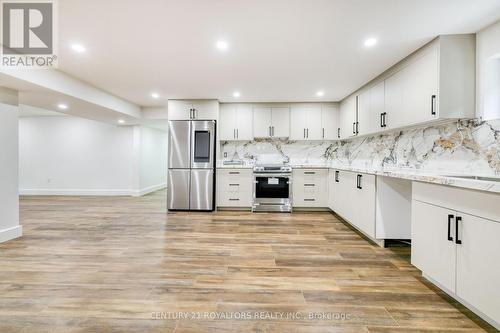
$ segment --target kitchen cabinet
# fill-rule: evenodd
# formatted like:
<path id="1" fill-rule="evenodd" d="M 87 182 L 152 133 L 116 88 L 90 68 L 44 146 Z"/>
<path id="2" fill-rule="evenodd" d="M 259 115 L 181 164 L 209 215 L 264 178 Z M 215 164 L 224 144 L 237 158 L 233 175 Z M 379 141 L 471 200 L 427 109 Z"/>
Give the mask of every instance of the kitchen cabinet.
<path id="1" fill-rule="evenodd" d="M 416 183 L 413 188 L 412 215 L 412 264 L 421 269 L 424 275 L 452 296 L 456 298 L 494 326 L 500 329 L 500 289 L 497 284 L 500 279 L 500 269 L 498 265 L 500 258 L 500 210 L 494 202 L 498 203 L 499 195 L 491 193 L 486 193 L 431 184 Z M 461 205 L 462 201 L 467 204 Z"/>
<path id="2" fill-rule="evenodd" d="M 293 207 L 313 207 L 320 208 L 327 206 L 328 194 L 327 190 L 328 186 L 326 181 L 328 173 L 328 169 L 293 169 L 293 184 L 292 188 L 293 194 Z"/>
<path id="3" fill-rule="evenodd" d="M 312 105 L 308 106 L 299 104 L 291 107 L 290 134 L 290 139 L 295 140 L 322 140 L 322 110 L 321 105 Z"/>
<path id="4" fill-rule="evenodd" d="M 363 174 L 339 170 L 334 170 L 332 177 L 332 182 L 330 187 L 333 191 L 332 196 L 332 205 L 330 208 L 349 223 L 369 237 L 375 239 L 375 203 L 376 197 L 375 193 L 376 179 L 375 175 Z"/>
<path id="5" fill-rule="evenodd" d="M 251 169 L 219 169 L 217 172 L 217 207 L 250 208 L 252 205 L 253 173 Z"/>
<path id="6" fill-rule="evenodd" d="M 216 100 L 168 100 L 168 120 L 217 120 L 219 111 L 219 102 Z"/>
<path id="7" fill-rule="evenodd" d="M 278 138 L 288 138 L 290 135 L 290 107 L 255 107 L 253 110 L 254 137 L 261 138 L 275 137 Z"/>
<path id="8" fill-rule="evenodd" d="M 341 139 L 346 139 L 351 137 L 356 136 L 357 132 L 356 130 L 357 114 L 357 96 L 352 96 L 343 101 L 342 102 L 340 108 L 340 133 Z"/>
<path id="9" fill-rule="evenodd" d="M 338 139 L 338 109 L 335 105 L 323 104 L 298 104 L 291 107 L 290 134 L 290 139 L 295 140 L 334 140 Z"/>
<path id="10" fill-rule="evenodd" d="M 353 94 L 341 103 L 340 121 L 341 137 L 345 139 L 358 135 L 372 134 L 383 131 L 450 119 L 474 118 L 475 102 L 475 37 L 472 33 L 465 35 L 451 35 L 441 36 L 389 69 L 361 90 Z"/>
<path id="11" fill-rule="evenodd" d="M 323 104 L 322 107 L 321 119 L 322 133 L 322 139 L 327 140 L 335 140 L 340 139 L 339 126 L 339 109 L 338 105 L 334 104 Z"/>
<path id="12" fill-rule="evenodd" d="M 411 239 L 411 185 L 410 181 L 340 170 L 331 169 L 328 179 L 328 207 L 375 242 L 381 245 L 385 239 Z"/>
<path id="13" fill-rule="evenodd" d="M 410 64 L 389 78 L 386 87 L 387 93 L 386 105 L 387 113 L 386 118 L 390 118 L 390 121 L 386 121 L 388 128 L 396 128 L 430 121 L 438 119 L 438 71 L 439 51 L 437 47 L 434 47 L 424 53 Z"/>
<path id="14" fill-rule="evenodd" d="M 253 110 L 251 105 L 243 104 L 221 104 L 220 108 L 219 127 L 219 136 L 220 140 L 228 141 L 233 140 L 253 140 Z"/>
<path id="15" fill-rule="evenodd" d="M 375 133 L 380 130 L 386 127 L 384 122 L 387 117 L 385 111 L 385 82 L 383 81 L 367 89 L 357 96 L 358 97 L 357 120 L 358 125 L 357 130 L 357 135 L 363 135 Z"/>

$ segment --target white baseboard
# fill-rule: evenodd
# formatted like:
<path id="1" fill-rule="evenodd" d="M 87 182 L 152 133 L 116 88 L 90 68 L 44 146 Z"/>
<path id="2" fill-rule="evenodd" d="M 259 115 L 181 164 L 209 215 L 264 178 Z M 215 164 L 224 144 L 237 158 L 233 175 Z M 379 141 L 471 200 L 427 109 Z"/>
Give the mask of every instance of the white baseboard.
<path id="1" fill-rule="evenodd" d="M 137 197 L 145 195 L 152 192 L 166 188 L 166 183 L 163 183 L 145 188 L 140 190 L 128 190 L 126 189 L 122 190 L 100 189 L 93 189 L 89 190 L 85 189 L 20 189 L 19 194 L 23 196 L 132 196 Z"/>
<path id="2" fill-rule="evenodd" d="M 18 194 L 25 196 L 131 196 L 136 191 L 130 190 L 120 190 L 98 189 L 94 189 L 90 190 L 84 189 L 26 189 L 20 189 Z"/>
<path id="3" fill-rule="evenodd" d="M 132 195 L 137 197 L 146 195 L 147 194 L 163 189 L 167 188 L 167 184 L 165 183 L 162 184 L 154 185 L 143 189 L 138 191 L 134 191 L 134 195 L 133 193 Z"/>
<path id="4" fill-rule="evenodd" d="M 2 243 L 22 236 L 22 227 L 23 226 L 20 225 L 13 227 L 2 230 L 0 230 L 0 243 Z"/>

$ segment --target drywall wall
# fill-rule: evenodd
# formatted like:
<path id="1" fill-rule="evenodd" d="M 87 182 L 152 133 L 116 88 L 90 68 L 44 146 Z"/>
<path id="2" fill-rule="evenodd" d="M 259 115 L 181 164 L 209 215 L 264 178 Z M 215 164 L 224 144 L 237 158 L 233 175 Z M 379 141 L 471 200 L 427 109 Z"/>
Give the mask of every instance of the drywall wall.
<path id="1" fill-rule="evenodd" d="M 167 137 L 166 132 L 147 127 L 142 126 L 140 127 L 136 127 L 135 135 L 139 135 L 138 142 L 136 149 L 138 148 L 138 169 L 138 187 L 142 194 L 155 190 L 166 187 L 167 171 Z"/>
<path id="2" fill-rule="evenodd" d="M 19 224 L 19 208 L 18 185 L 18 112 L 16 92 L 0 87 L 0 243 L 22 236 L 22 228 Z"/>
<path id="3" fill-rule="evenodd" d="M 477 46 L 477 112 L 477 116 L 485 120 L 500 119 L 500 21 L 478 32 L 476 40 Z"/>
<path id="4" fill-rule="evenodd" d="M 69 116 L 43 116 L 41 117 L 20 117 L 19 122 L 19 189 L 21 194 L 28 195 L 141 195 L 165 186 L 167 178 L 160 173 L 161 165 L 166 166 L 166 144 L 162 138 L 167 133 L 139 126 L 114 126 L 90 120 Z"/>

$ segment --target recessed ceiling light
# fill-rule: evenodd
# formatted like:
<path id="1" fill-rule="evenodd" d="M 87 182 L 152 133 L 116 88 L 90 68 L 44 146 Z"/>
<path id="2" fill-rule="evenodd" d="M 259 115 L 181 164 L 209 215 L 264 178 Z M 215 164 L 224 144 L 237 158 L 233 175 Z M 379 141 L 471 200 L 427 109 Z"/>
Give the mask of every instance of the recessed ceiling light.
<path id="1" fill-rule="evenodd" d="M 157 93 L 153 93 L 151 94 L 152 98 L 157 99 L 161 98 L 159 97 L 161 96 Z"/>
<path id="2" fill-rule="evenodd" d="M 124 124 L 125 122 L 125 120 L 121 119 L 119 119 L 118 122 L 120 124 Z"/>
<path id="3" fill-rule="evenodd" d="M 377 43 L 377 39 L 375 38 L 369 38 L 365 40 L 364 45 L 366 47 L 372 47 L 376 45 Z"/>
<path id="4" fill-rule="evenodd" d="M 79 44 L 72 44 L 71 47 L 75 52 L 82 53 L 86 51 L 85 47 L 83 45 Z"/>
<path id="5" fill-rule="evenodd" d="M 65 104 L 58 104 L 57 107 L 62 110 L 64 110 L 68 109 L 68 106 Z"/>
<path id="6" fill-rule="evenodd" d="M 217 41 L 215 45 L 216 45 L 217 49 L 218 49 L 222 51 L 226 51 L 227 50 L 229 46 L 227 42 L 223 40 L 218 40 L 220 41 Z"/>
<path id="7" fill-rule="evenodd" d="M 239 98 L 241 96 L 240 92 L 236 91 L 234 92 L 233 93 L 233 97 L 235 98 Z"/>
<path id="8" fill-rule="evenodd" d="M 324 91 L 318 91 L 316 94 L 316 96 L 320 97 L 324 96 L 325 92 L 324 94 Z"/>

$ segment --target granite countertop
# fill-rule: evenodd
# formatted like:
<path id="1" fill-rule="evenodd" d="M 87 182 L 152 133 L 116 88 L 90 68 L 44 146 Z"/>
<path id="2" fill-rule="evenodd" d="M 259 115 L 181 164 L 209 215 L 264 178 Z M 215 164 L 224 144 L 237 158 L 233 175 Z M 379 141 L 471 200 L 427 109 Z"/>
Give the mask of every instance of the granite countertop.
<path id="1" fill-rule="evenodd" d="M 482 180 L 468 179 L 453 177 L 455 174 L 451 174 L 445 175 L 437 173 L 423 171 L 399 169 L 387 169 L 379 170 L 367 169 L 345 166 L 331 166 L 330 169 L 349 171 L 388 177 L 404 179 L 414 181 L 432 183 L 451 186 L 468 189 L 484 191 L 496 193 L 500 193 L 500 177 L 495 181 Z M 456 176 L 460 176 L 462 175 L 456 174 Z M 486 176 L 489 177 L 494 178 L 496 177 Z"/>

